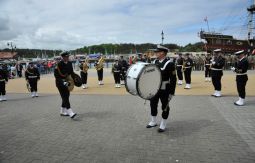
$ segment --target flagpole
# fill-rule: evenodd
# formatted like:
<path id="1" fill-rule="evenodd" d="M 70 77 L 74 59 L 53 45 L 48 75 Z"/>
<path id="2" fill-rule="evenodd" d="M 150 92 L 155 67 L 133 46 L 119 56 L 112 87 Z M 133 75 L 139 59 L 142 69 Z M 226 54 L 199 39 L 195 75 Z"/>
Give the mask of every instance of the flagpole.
<path id="1" fill-rule="evenodd" d="M 208 22 L 208 18 L 207 17 L 203 20 L 205 20 L 207 24 L 208 32 L 210 32 L 209 23 Z"/>

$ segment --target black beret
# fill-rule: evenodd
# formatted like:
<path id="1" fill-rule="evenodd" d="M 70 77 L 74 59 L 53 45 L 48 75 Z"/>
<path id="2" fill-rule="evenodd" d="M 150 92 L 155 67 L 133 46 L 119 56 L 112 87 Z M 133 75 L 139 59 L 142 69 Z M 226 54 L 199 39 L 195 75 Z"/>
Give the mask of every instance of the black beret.
<path id="1" fill-rule="evenodd" d="M 66 51 L 64 51 L 59 54 L 63 57 L 68 57 L 70 54 L 70 52 Z"/>

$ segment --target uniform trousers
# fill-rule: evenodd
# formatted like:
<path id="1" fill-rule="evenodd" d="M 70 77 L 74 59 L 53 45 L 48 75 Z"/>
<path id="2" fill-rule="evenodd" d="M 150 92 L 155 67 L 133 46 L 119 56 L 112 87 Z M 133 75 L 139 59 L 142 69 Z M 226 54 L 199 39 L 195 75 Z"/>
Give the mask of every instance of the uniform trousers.
<path id="1" fill-rule="evenodd" d="M 29 84 L 31 88 L 31 92 L 37 92 L 37 82 L 38 82 L 37 78 L 31 78 L 33 79 L 28 79 Z"/>
<path id="2" fill-rule="evenodd" d="M 248 80 L 248 76 L 246 75 L 236 75 L 236 79 L 237 89 L 240 99 L 241 98 L 245 99 L 246 94 L 245 87 Z"/>
<path id="3" fill-rule="evenodd" d="M 70 107 L 69 96 L 70 98 L 70 93 L 67 86 L 64 86 L 63 83 L 59 82 L 56 82 L 56 87 L 58 88 L 62 101 L 62 105 L 60 105 L 64 108 L 69 109 Z"/>
<path id="4" fill-rule="evenodd" d="M 82 84 L 87 84 L 87 79 L 88 73 L 86 73 L 82 71 L 80 73 L 82 81 Z"/>
<path id="5" fill-rule="evenodd" d="M 157 109 L 159 100 L 161 101 L 162 105 L 162 117 L 163 119 L 167 119 L 169 115 L 170 106 L 169 108 L 168 103 L 169 93 L 170 95 L 169 90 L 168 92 L 166 88 L 166 90 L 159 90 L 159 91 L 150 101 L 151 112 L 151 116 L 157 116 L 158 111 Z"/>
<path id="6" fill-rule="evenodd" d="M 115 83 L 116 84 L 120 84 L 120 72 L 113 72 Z"/>
<path id="7" fill-rule="evenodd" d="M 5 95 L 6 93 L 5 84 L 6 86 L 5 81 L 0 81 L 0 95 Z"/>
<path id="8" fill-rule="evenodd" d="M 179 80 L 183 80 L 183 76 L 182 67 L 181 66 L 176 68 L 177 70 L 178 81 Z"/>
<path id="9" fill-rule="evenodd" d="M 221 91 L 221 79 L 223 75 L 223 72 L 221 71 L 213 70 L 211 71 L 212 81 L 213 85 L 215 90 L 217 91 Z"/>
<path id="10" fill-rule="evenodd" d="M 98 81 L 102 81 L 103 79 L 103 69 L 101 69 L 97 71 L 98 77 Z"/>
<path id="11" fill-rule="evenodd" d="M 186 68 L 186 71 L 185 69 L 184 73 L 186 84 L 191 84 L 191 74 L 192 68 Z"/>
<path id="12" fill-rule="evenodd" d="M 210 66 L 205 66 L 205 77 L 211 77 L 211 73 Z"/>

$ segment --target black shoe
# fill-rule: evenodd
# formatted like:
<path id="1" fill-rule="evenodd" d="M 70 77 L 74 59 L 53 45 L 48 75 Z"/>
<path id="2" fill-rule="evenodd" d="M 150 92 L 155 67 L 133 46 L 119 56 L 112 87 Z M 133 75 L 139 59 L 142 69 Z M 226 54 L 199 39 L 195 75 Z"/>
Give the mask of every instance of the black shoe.
<path id="1" fill-rule="evenodd" d="M 157 124 L 156 124 L 152 126 L 151 125 L 147 125 L 146 128 L 152 128 L 157 126 Z"/>
<path id="2" fill-rule="evenodd" d="M 160 133 L 164 132 L 166 130 L 164 129 L 159 128 L 158 131 Z"/>
<path id="3" fill-rule="evenodd" d="M 60 114 L 60 116 L 70 116 L 67 114 Z"/>
<path id="4" fill-rule="evenodd" d="M 77 114 L 76 113 L 70 118 L 74 119 Z"/>

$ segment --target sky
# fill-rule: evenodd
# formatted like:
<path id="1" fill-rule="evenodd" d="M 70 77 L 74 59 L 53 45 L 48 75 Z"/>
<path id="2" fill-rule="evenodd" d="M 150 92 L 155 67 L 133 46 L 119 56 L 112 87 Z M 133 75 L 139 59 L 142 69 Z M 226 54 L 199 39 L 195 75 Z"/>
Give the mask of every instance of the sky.
<path id="1" fill-rule="evenodd" d="M 183 46 L 189 43 L 193 43 L 201 41 L 197 33 L 202 29 L 208 32 L 208 27 L 205 18 L 207 18 L 210 31 L 220 32 L 233 35 L 238 38 L 242 38 L 246 37 L 247 19 L 248 14 L 246 9 L 254 0 L 187 0 L 183 1 L 179 0 L 0 0 L 0 49 L 8 48 L 7 43 L 10 42 L 18 48 L 50 49 L 71 50 L 85 46 L 96 45 L 104 43 L 133 43 L 137 44 L 144 43 L 153 43 L 157 44 L 161 43 L 161 32 L 164 31 L 164 43 L 173 43 Z"/>

